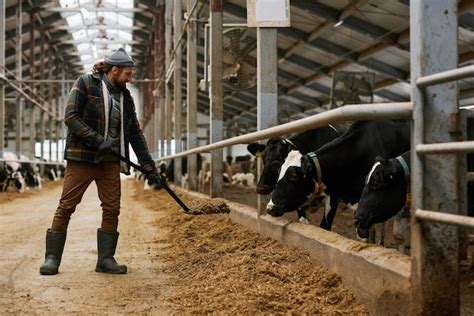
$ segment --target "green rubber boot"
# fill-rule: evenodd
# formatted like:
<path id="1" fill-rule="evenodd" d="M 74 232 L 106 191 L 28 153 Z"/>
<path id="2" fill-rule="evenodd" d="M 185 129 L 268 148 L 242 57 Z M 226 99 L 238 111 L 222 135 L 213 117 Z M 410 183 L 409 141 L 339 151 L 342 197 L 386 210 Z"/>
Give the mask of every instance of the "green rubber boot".
<path id="1" fill-rule="evenodd" d="M 52 231 L 51 229 L 48 229 L 46 235 L 46 244 L 45 261 L 40 268 L 40 274 L 45 275 L 54 275 L 58 273 L 58 269 L 61 262 L 62 255 L 65 243 L 67 232 L 66 230 L 59 232 Z"/>
<path id="2" fill-rule="evenodd" d="M 127 273 L 127 266 L 118 264 L 114 258 L 115 253 L 118 240 L 119 234 L 118 232 L 108 232 L 99 228 L 97 231 L 98 251 L 98 261 L 96 267 L 96 272 L 100 272 L 114 274 L 123 274 Z"/>

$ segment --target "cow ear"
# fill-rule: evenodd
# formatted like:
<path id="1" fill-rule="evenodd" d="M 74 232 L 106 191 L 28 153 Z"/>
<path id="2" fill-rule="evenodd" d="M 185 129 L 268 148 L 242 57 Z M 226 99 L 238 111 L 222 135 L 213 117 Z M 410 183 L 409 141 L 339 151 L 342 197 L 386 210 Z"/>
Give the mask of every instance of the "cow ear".
<path id="1" fill-rule="evenodd" d="M 376 162 L 385 163 L 386 161 L 387 160 L 383 157 L 379 155 L 377 155 L 375 159 Z"/>
<path id="2" fill-rule="evenodd" d="M 256 156 L 258 152 L 263 152 L 266 146 L 259 143 L 251 143 L 247 145 L 247 149 L 252 155 Z"/>
<path id="3" fill-rule="evenodd" d="M 301 161 L 301 166 L 304 177 L 308 176 L 312 176 L 315 172 L 314 164 L 310 158 L 306 156 L 302 156 Z"/>

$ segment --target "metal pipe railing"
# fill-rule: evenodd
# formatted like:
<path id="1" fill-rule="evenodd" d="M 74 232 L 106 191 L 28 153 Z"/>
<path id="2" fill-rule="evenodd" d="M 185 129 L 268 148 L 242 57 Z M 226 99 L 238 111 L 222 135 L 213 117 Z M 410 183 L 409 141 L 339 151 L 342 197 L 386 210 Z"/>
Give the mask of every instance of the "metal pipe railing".
<path id="1" fill-rule="evenodd" d="M 22 160 L 8 159 L 0 158 L 0 162 L 8 162 L 27 163 L 37 164 L 54 165 L 65 165 L 65 162 L 49 161 L 45 161 L 27 160 Z"/>
<path id="2" fill-rule="evenodd" d="M 466 227 L 470 228 L 474 228 L 474 218 L 466 216 L 460 215 L 451 214 L 442 212 L 428 211 L 426 210 L 416 209 L 415 214 L 416 219 L 426 221 L 430 221 L 440 223 L 453 225 Z"/>
<path id="3" fill-rule="evenodd" d="M 431 144 L 419 144 L 415 146 L 416 152 L 420 154 L 439 153 L 463 153 L 474 152 L 474 141 L 460 141 L 458 142 L 450 142 Z"/>
<path id="4" fill-rule="evenodd" d="M 474 64 L 469 66 L 463 67 L 442 72 L 422 77 L 420 77 L 415 81 L 417 86 L 421 88 L 424 87 L 441 83 L 462 79 L 467 77 L 474 76 Z"/>
<path id="5" fill-rule="evenodd" d="M 172 155 L 165 156 L 155 160 L 158 161 L 176 158 L 222 148 L 238 144 L 243 144 L 273 137 L 306 130 L 310 129 L 348 121 L 366 120 L 392 118 L 393 119 L 410 119 L 412 114 L 413 106 L 413 102 L 401 102 L 397 103 L 365 104 L 348 105 L 311 116 L 306 118 L 276 126 L 263 130 L 235 137 L 185 151 Z"/>

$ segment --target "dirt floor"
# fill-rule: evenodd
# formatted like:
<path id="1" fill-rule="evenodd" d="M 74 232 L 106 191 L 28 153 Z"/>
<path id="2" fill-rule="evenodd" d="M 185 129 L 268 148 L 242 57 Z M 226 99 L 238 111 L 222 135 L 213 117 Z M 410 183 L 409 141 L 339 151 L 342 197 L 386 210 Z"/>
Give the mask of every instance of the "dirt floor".
<path id="1" fill-rule="evenodd" d="M 367 314 L 367 310 L 342 285 L 339 277 L 312 263 L 305 251 L 262 238 L 238 225 L 232 224 L 225 214 L 185 215 L 165 191 L 143 191 L 141 183 L 131 179 L 122 182 L 122 212 L 119 226 L 121 234 L 116 259 L 128 265 L 128 275 L 108 275 L 95 272 L 96 254 L 96 230 L 100 223 L 100 205 L 94 184 L 89 188 L 71 221 L 59 275 L 53 276 L 42 276 L 37 272 L 43 260 L 45 230 L 49 226 L 61 192 L 61 183 L 47 183 L 42 190 L 31 190 L 22 195 L 13 192 L 0 194 L 0 292 L 0 312 L 18 314 L 106 313 L 113 314 L 138 313 L 142 314 L 205 313 L 219 312 L 241 314 L 268 313 L 351 314 Z"/>

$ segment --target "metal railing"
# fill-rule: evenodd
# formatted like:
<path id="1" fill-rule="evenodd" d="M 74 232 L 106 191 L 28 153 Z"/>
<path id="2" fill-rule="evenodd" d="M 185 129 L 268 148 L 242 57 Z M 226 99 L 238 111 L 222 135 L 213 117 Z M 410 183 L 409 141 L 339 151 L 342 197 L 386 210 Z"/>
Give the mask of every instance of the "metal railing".
<path id="1" fill-rule="evenodd" d="M 417 87 L 422 88 L 438 84 L 450 82 L 469 77 L 474 76 L 474 65 L 463 67 L 438 73 L 418 78 L 415 80 Z M 415 209 L 414 214 L 417 220 L 424 221 L 430 221 L 447 224 L 472 228 L 474 228 L 474 219 L 468 216 L 451 214 L 442 212 L 429 210 Z M 416 153 L 421 155 L 430 154 L 459 153 L 467 153 L 474 152 L 474 141 L 461 141 L 459 142 L 449 142 L 430 144 L 419 144 L 415 145 L 415 149 Z"/>
<path id="2" fill-rule="evenodd" d="M 10 159 L 0 158 L 0 162 L 8 162 L 27 163 L 37 164 L 52 165 L 65 165 L 65 162 L 51 161 L 44 161 L 30 160 L 14 159 Z"/>
<path id="3" fill-rule="evenodd" d="M 412 114 L 413 106 L 413 102 L 400 102 L 396 103 L 364 104 L 348 105 L 294 121 L 266 129 L 220 141 L 207 145 L 191 149 L 172 155 L 161 157 L 155 160 L 156 162 L 209 151 L 226 147 L 238 144 L 244 144 L 268 138 L 325 126 L 349 121 L 380 119 L 392 118 L 390 119 L 410 119 Z"/>

